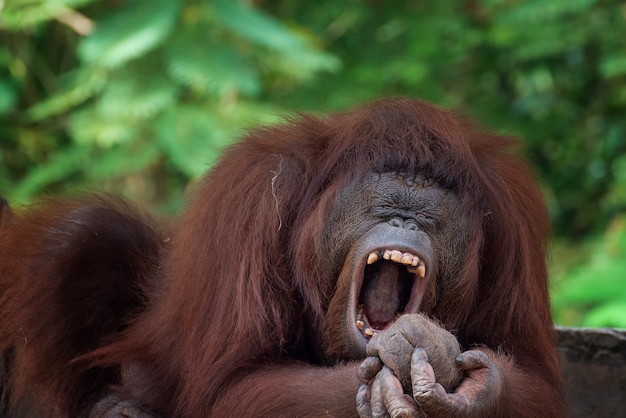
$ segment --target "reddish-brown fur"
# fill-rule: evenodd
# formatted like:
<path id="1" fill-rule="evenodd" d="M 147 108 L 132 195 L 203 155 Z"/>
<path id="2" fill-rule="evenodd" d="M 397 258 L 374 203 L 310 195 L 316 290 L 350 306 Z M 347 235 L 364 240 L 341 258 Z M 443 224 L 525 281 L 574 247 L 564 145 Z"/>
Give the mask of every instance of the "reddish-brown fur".
<path id="1" fill-rule="evenodd" d="M 336 284 L 325 279 L 323 229 L 337 193 L 351 181 L 372 170 L 397 169 L 424 172 L 457 194 L 469 214 L 471 245 L 458 281 L 438 291 L 431 314 L 455 333 L 465 350 L 478 345 L 500 352 L 509 383 L 497 412 L 503 416 L 562 416 L 564 409 L 548 299 L 545 258 L 549 221 L 542 197 L 523 160 L 516 156 L 517 141 L 475 128 L 469 121 L 420 101 L 391 98 L 354 111 L 325 117 L 301 116 L 283 125 L 255 130 L 228 151 L 218 165 L 204 178 L 173 234 L 115 199 L 98 197 L 55 202 L 16 213 L 0 235 L 0 349 L 15 347 L 16 356 L 12 369 L 14 399 L 29 392 L 56 409 L 54 415 L 74 415 L 103 394 L 109 384 L 120 384 L 116 365 L 140 364 L 151 372 L 126 381 L 124 392 L 166 416 L 194 417 L 252 415 L 356 415 L 357 365 L 324 355 L 329 330 L 340 318 L 327 318 L 327 308 Z M 136 225 L 129 235 L 108 233 L 113 224 Z M 80 207 L 97 212 L 85 226 Z M 66 225 L 79 218 L 83 227 Z"/>

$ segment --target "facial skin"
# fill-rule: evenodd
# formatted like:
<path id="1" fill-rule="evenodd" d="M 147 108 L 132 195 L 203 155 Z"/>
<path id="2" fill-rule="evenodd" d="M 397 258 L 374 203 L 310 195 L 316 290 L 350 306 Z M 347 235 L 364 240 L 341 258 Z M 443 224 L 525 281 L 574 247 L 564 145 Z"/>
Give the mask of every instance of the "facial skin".
<path id="1" fill-rule="evenodd" d="M 428 312 L 437 299 L 437 288 L 445 287 L 446 281 L 453 280 L 463 259 L 467 238 L 466 218 L 454 194 L 437 186 L 422 176 L 388 172 L 380 174 L 373 173 L 349 186 L 337 199 L 337 205 L 330 218 L 327 245 L 332 263 L 340 273 L 336 292 L 330 304 L 330 324 L 340 323 L 347 331 L 333 334 L 342 336 L 342 341 L 331 341 L 330 346 L 338 351 L 337 356 L 357 358 L 365 353 L 367 343 L 373 335 L 390 327 L 402 313 Z"/>

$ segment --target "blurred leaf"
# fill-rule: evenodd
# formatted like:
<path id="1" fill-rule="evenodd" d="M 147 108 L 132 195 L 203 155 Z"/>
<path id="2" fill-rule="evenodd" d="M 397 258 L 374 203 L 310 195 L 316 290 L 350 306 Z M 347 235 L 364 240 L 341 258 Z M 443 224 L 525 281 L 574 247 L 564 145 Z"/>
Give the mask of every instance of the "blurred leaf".
<path id="1" fill-rule="evenodd" d="M 82 6 L 93 2 L 96 0 L 9 0 L 3 2 L 2 9 L 0 13 L 0 27 L 11 29 L 20 29 L 50 19 L 58 17 L 59 15 L 67 13 L 68 9 Z"/>
<path id="2" fill-rule="evenodd" d="M 624 298 L 621 302 L 614 302 L 603 305 L 593 309 L 587 313 L 582 323 L 582 326 L 587 327 L 603 327 L 626 328 L 626 294 Z"/>
<path id="3" fill-rule="evenodd" d="M 75 111 L 70 117 L 69 129 L 77 143 L 94 143 L 105 148 L 118 143 L 130 141 L 137 136 L 142 127 L 142 123 L 174 104 L 176 99 L 177 87 L 163 72 L 148 72 L 148 66 L 135 64 L 118 71 L 114 77 L 103 88 L 101 95 L 93 100 L 93 105 Z"/>
<path id="4" fill-rule="evenodd" d="M 234 0 L 211 0 L 210 2 L 216 15 L 218 22 L 237 34 L 257 44 L 267 47 L 275 53 L 269 56 L 271 62 L 282 72 L 286 73 L 298 80 L 306 80 L 316 71 L 335 71 L 339 68 L 340 64 L 336 57 L 318 50 L 295 30 L 290 30 L 279 22 L 259 9 L 255 9 L 240 1 Z"/>
<path id="5" fill-rule="evenodd" d="M 140 172 L 156 162 L 159 156 L 158 147 L 148 144 L 147 146 L 135 147 L 129 150 L 126 146 L 112 146 L 91 161 L 90 168 L 88 174 L 91 180 L 104 181 L 118 178 L 133 172 Z"/>
<path id="6" fill-rule="evenodd" d="M 26 111 L 27 117 L 32 121 L 38 121 L 67 112 L 78 105 L 82 104 L 102 90 L 106 84 L 108 78 L 106 72 L 90 69 L 82 69 L 73 74 L 71 85 L 66 89 L 58 92 L 38 103 Z"/>
<path id="7" fill-rule="evenodd" d="M 19 182 L 11 192 L 12 196 L 19 200 L 22 200 L 35 193 L 45 191 L 46 187 L 69 176 L 74 173 L 82 171 L 86 171 L 89 167 L 89 159 L 91 148 L 83 146 L 81 147 L 74 147 L 65 149 L 56 153 L 45 163 L 31 170 L 23 180 Z"/>
<path id="8" fill-rule="evenodd" d="M 168 45 L 166 51 L 168 59 L 168 69 L 174 79 L 200 92 L 212 92 L 220 94 L 233 89 L 239 91 L 245 95 L 252 96 L 259 94 L 261 87 L 261 82 L 256 69 L 230 46 L 217 44 L 203 34 L 196 31 L 180 31 Z"/>
<path id="9" fill-rule="evenodd" d="M 564 16 L 572 14 L 583 13 L 587 11 L 595 4 L 597 0 L 550 0 L 548 1 L 528 1 L 519 3 L 508 12 L 503 14 L 502 20 L 509 23 L 516 23 L 536 25 L 538 23 L 553 21 Z"/>
<path id="10" fill-rule="evenodd" d="M 0 78 L 0 114 L 6 113 L 13 109 L 17 99 L 17 89 L 13 86 Z"/>
<path id="11" fill-rule="evenodd" d="M 205 173 L 210 164 L 216 159 L 221 148 L 232 140 L 231 136 L 222 128 L 215 117 L 210 112 L 188 106 L 179 106 L 168 111 L 161 117 L 155 127 L 155 135 L 159 144 L 164 150 L 169 159 L 175 164 L 177 168 L 191 177 L 196 178 Z"/>
<path id="12" fill-rule="evenodd" d="M 626 268 L 626 217 L 618 217 L 611 225 L 603 239 L 590 245 L 591 252 L 588 259 L 580 259 L 580 249 L 572 255 L 579 258 L 571 261 L 572 266 L 561 270 L 558 277 L 554 279 L 555 283 L 552 290 L 552 302 L 555 309 L 559 323 L 570 325 L 601 326 L 626 326 L 626 283 L 623 279 Z M 609 314 L 618 314 L 623 315 L 611 318 Z M 579 313 L 573 316 L 570 310 L 575 310 Z"/>
<path id="13" fill-rule="evenodd" d="M 136 122 L 150 118 L 173 104 L 176 100 L 177 86 L 162 72 L 151 72 L 144 66 L 131 67 L 121 72 L 107 84 L 95 105 L 99 114 L 104 118 L 117 119 L 127 119 Z"/>
<path id="14" fill-rule="evenodd" d="M 79 45 L 78 52 L 86 64 L 97 64 L 107 68 L 116 68 L 131 60 L 147 53 L 165 40 L 175 26 L 179 8 L 179 1 L 163 0 L 144 1 L 140 0 L 122 2 L 123 8 L 97 22 L 95 30 L 91 35 L 83 39 Z"/>
<path id="15" fill-rule="evenodd" d="M 271 62 L 271 66 L 282 74 L 288 75 L 295 80 L 300 82 L 309 80 L 321 71 L 334 72 L 339 70 L 341 66 L 340 61 L 330 54 L 324 54 L 314 51 L 304 49 L 292 54 L 279 54 L 281 55 L 268 54 L 266 59 Z"/>
<path id="16" fill-rule="evenodd" d="M 94 107 L 88 107 L 83 109 L 74 111 L 69 118 L 69 132 L 75 140 L 79 147 L 83 145 L 91 144 L 106 147 L 129 141 L 139 134 L 139 126 L 133 123 L 133 119 L 112 118 L 101 115 L 98 108 Z"/>
<path id="17" fill-rule="evenodd" d="M 622 75 L 626 75 L 626 50 L 623 55 L 611 55 L 607 57 L 601 63 L 600 67 L 602 74 L 606 77 L 614 77 Z"/>
<path id="18" fill-rule="evenodd" d="M 309 46 L 293 33 L 288 30 L 276 20 L 260 10 L 252 8 L 243 2 L 238 0 L 209 0 L 209 3 L 212 7 L 220 23 L 234 32 L 243 37 L 248 39 L 254 43 L 262 45 L 275 50 L 286 52 L 292 52 L 309 48 Z"/>

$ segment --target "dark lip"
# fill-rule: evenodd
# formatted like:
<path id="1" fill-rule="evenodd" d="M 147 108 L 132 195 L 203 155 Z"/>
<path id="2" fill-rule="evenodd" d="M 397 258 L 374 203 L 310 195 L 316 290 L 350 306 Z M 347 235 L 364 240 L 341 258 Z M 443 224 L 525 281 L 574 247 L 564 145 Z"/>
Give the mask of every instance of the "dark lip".
<path id="1" fill-rule="evenodd" d="M 366 345 L 369 340 L 356 326 L 357 311 L 358 301 L 362 286 L 368 257 L 372 252 L 377 252 L 381 253 L 385 250 L 397 250 L 403 252 L 407 252 L 417 256 L 423 261 L 426 267 L 426 273 L 425 277 L 421 278 L 415 275 L 410 298 L 404 310 L 403 314 L 414 313 L 418 313 L 421 303 L 421 299 L 423 295 L 423 289 L 420 295 L 415 294 L 418 289 L 417 285 L 419 281 L 424 281 L 424 285 L 429 280 L 430 272 L 430 260 L 420 251 L 413 247 L 402 244 L 401 245 L 390 243 L 388 244 L 381 244 L 361 250 L 358 255 L 359 265 L 355 272 L 356 277 L 354 279 L 352 285 L 351 303 L 352 307 L 350 314 L 351 318 L 349 319 L 356 334 L 360 336 L 361 341 Z M 396 321 L 391 321 L 384 329 L 379 331 L 383 331 L 392 325 Z M 419 296 L 419 300 L 415 299 Z"/>

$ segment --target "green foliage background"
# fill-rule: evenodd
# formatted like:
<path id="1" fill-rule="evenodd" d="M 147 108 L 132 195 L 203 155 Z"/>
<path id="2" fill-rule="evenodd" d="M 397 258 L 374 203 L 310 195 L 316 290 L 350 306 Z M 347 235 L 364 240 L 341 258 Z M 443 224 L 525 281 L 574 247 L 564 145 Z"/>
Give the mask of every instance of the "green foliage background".
<path id="1" fill-rule="evenodd" d="M 556 322 L 571 325 L 626 327 L 626 4 L 617 0 L 552 0 L 396 1 L 392 2 L 345 0 L 308 2 L 287 0 L 4 0 L 0 10 L 0 192 L 15 205 L 27 203 L 37 195 L 93 189 L 118 192 L 165 213 L 176 213 L 184 203 L 185 191 L 238 135 L 253 124 L 274 122 L 292 111 L 326 111 L 342 109 L 383 95 L 419 96 L 441 105 L 459 109 L 502 132 L 524 138 L 550 207 L 555 235 L 552 258 L 552 293 Z"/>

